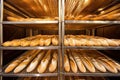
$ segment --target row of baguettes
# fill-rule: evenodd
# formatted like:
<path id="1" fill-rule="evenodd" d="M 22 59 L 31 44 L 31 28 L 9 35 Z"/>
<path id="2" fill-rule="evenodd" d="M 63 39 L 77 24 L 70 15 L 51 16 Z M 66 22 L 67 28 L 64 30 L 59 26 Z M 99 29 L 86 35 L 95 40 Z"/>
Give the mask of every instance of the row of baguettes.
<path id="1" fill-rule="evenodd" d="M 58 40 L 57 36 L 53 35 L 35 35 L 37 36 L 28 37 L 20 39 L 16 39 L 11 41 L 4 42 L 3 45 L 4 46 L 48 46 L 52 44 L 53 45 L 58 45 Z"/>
<path id="2" fill-rule="evenodd" d="M 64 41 L 64 45 L 67 46 L 119 46 L 120 44 L 120 40 L 114 39 L 110 39 L 102 37 L 95 36 L 81 35 L 66 35 Z"/>
<path id="3" fill-rule="evenodd" d="M 47 69 L 48 66 L 49 70 L 48 68 L 49 72 L 54 72 L 56 70 L 57 66 L 57 58 L 58 60 L 57 56 L 57 52 L 55 51 L 47 50 L 49 51 L 36 50 L 32 50 L 30 51 L 25 52 L 25 53 L 21 56 L 8 65 L 6 69 L 5 68 L 5 73 L 13 72 L 14 73 L 18 73 L 24 70 L 25 68 L 26 72 L 31 72 L 35 70 L 37 70 L 38 73 L 44 73 Z"/>
<path id="4" fill-rule="evenodd" d="M 49 20 L 57 20 L 58 18 L 57 17 L 51 18 L 52 17 L 39 18 L 18 18 L 9 16 L 9 17 L 6 18 L 10 21 L 36 21 Z"/>
<path id="5" fill-rule="evenodd" d="M 70 77 L 65 77 L 65 80 L 107 80 L 103 77 L 82 77 L 72 76 L 68 76 Z M 20 80 L 58 80 L 57 77 L 27 77 L 19 79 Z"/>
<path id="6" fill-rule="evenodd" d="M 120 72 L 120 64 L 119 64 L 113 60 L 101 54 L 99 54 L 101 53 L 95 50 L 67 50 L 66 52 L 65 50 L 64 59 L 64 68 L 66 72 L 70 72 L 71 71 L 75 73 L 79 72 L 79 71 L 84 73 L 87 72 L 95 73 L 96 72 L 100 72 L 104 73 L 109 71 L 110 72 L 114 73 L 118 73 L 119 70 Z"/>
<path id="7" fill-rule="evenodd" d="M 72 16 L 67 17 L 66 15 L 65 19 L 68 20 L 72 20 L 70 19 L 75 20 L 120 20 L 119 16 L 120 18 L 120 13 L 118 13 L 114 14 L 109 16 L 110 15 L 99 15 L 101 16 L 97 15 L 91 15 L 93 14 L 89 15 L 91 14 L 87 15 L 80 15 L 76 17 Z M 36 21 L 49 20 L 55 20 L 58 18 L 48 18 L 50 17 L 46 18 L 42 19 L 43 18 L 18 18 L 12 17 L 8 17 L 6 18 L 10 21 Z"/>
<path id="8" fill-rule="evenodd" d="M 85 15 L 80 15 L 76 17 L 72 16 L 67 17 L 66 15 L 65 19 L 68 20 L 92 20 L 90 21 L 95 20 L 120 20 L 119 16 L 120 18 L 120 13 L 115 13 L 117 14 L 107 15 L 109 14 L 105 15 L 94 15 L 96 14 L 92 15 L 93 14 Z"/>
<path id="9" fill-rule="evenodd" d="M 120 46 L 120 40 L 116 39 L 110 39 L 102 37 L 95 36 L 81 35 L 65 35 L 64 40 L 64 45 L 67 46 Z M 4 46 L 45 46 L 54 45 L 58 45 L 59 41 L 58 40 L 58 36 L 56 35 L 35 35 L 37 36 L 28 37 L 20 39 L 16 39 L 11 41 L 7 41 L 2 44 Z"/>

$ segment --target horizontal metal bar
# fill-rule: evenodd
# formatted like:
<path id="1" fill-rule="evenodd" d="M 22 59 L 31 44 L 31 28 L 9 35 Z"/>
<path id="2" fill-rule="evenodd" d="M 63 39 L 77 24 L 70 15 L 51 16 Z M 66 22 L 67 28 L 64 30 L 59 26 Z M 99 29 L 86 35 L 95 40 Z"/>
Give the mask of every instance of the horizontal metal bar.
<path id="1" fill-rule="evenodd" d="M 120 24 L 120 21 L 89 21 L 85 20 L 87 21 L 77 20 L 65 20 L 65 23 L 69 23 L 78 24 Z"/>
<path id="2" fill-rule="evenodd" d="M 62 73 L 66 76 L 107 76 L 105 77 L 110 76 L 120 76 L 120 73 Z"/>
<path id="3" fill-rule="evenodd" d="M 39 49 L 59 49 L 59 46 L 42 46 L 30 47 L 2 47 L 1 45 L 0 49 L 3 50 L 26 50 Z"/>
<path id="4" fill-rule="evenodd" d="M 4 76 L 9 77 L 7 76 L 12 77 L 40 77 L 53 76 L 58 76 L 58 73 L 45 73 L 41 74 L 37 73 L 38 74 L 34 73 L 30 74 L 32 73 L 23 73 L 11 74 L 2 73 L 1 76 Z"/>
<path id="5" fill-rule="evenodd" d="M 65 49 L 82 49 L 95 50 L 95 49 L 100 50 L 120 50 L 120 46 L 112 47 L 114 46 L 108 46 L 110 47 L 104 46 L 64 46 Z"/>
<path id="6" fill-rule="evenodd" d="M 0 23 L 5 24 L 56 24 L 60 22 L 57 20 L 50 21 L 46 20 L 47 21 L 44 20 L 40 20 L 42 21 L 4 21 Z"/>

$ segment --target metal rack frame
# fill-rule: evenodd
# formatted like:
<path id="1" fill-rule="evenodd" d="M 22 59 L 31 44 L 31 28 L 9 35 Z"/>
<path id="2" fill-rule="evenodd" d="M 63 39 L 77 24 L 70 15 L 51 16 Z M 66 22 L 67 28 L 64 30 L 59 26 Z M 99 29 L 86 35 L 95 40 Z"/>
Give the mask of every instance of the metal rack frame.
<path id="1" fill-rule="evenodd" d="M 120 50 L 120 47 L 98 47 L 94 46 L 96 47 L 79 46 L 71 47 L 73 46 L 64 46 L 64 41 L 65 29 L 65 25 L 68 24 L 120 24 L 120 21 L 89 21 L 85 20 L 87 21 L 73 20 L 66 20 L 64 19 L 65 13 L 65 9 L 64 11 L 65 5 L 65 0 L 58 0 L 58 12 L 59 20 L 49 21 L 50 20 L 46 21 L 38 21 L 36 22 L 32 21 L 24 22 L 20 21 L 20 22 L 15 21 L 17 22 L 9 21 L 3 21 L 3 9 L 4 5 L 3 4 L 4 0 L 1 0 L 1 1 L 0 5 L 1 3 L 0 18 L 0 69 L 2 69 L 3 55 L 3 50 L 24 50 L 41 49 L 57 49 L 58 51 L 58 57 L 59 55 L 58 64 L 58 73 L 53 73 L 37 74 L 6 74 L 1 71 L 3 70 L 0 70 L 1 80 L 2 80 L 2 76 L 30 76 L 34 77 L 37 76 L 44 76 L 42 77 L 49 76 L 58 76 L 58 80 L 64 80 L 65 76 L 120 76 L 120 73 L 116 74 L 110 73 L 65 73 L 64 70 L 64 50 L 67 49 L 84 49 L 88 50 L 89 49 L 106 50 Z M 1 45 L 3 42 L 3 24 L 58 24 L 58 28 L 59 40 L 59 46 L 49 46 L 39 47 L 41 46 L 37 47 L 2 47 Z M 62 70 L 60 67 L 60 60 L 62 60 Z M 93 28 L 92 33 L 92 35 L 95 35 L 94 30 Z M 61 58 L 60 59 L 60 54 L 63 57 Z"/>
<path id="2" fill-rule="evenodd" d="M 61 72 L 60 69 L 60 58 L 58 58 L 58 67 L 57 72 L 53 73 L 45 73 L 41 74 L 35 73 L 29 73 L 31 74 L 27 73 L 20 73 L 16 74 L 10 73 L 7 74 L 2 71 L 3 67 L 2 69 L 3 64 L 2 66 L 3 58 L 3 50 L 25 50 L 40 49 L 45 49 L 43 50 L 50 49 L 54 49 L 58 50 L 58 56 L 60 56 L 61 52 L 61 0 L 58 0 L 58 15 L 59 19 L 57 20 L 50 20 L 44 21 L 46 20 L 42 21 L 25 21 L 27 22 L 21 21 L 3 21 L 3 9 L 4 5 L 3 4 L 4 0 L 1 0 L 1 6 L 0 19 L 1 17 L 0 21 L 0 60 L 1 58 L 0 62 L 1 60 L 0 65 L 1 63 L 0 68 L 1 69 L 0 72 L 1 70 L 0 74 L 1 78 L 0 80 L 2 80 L 2 76 L 11 77 L 39 77 L 37 76 L 42 77 L 50 76 L 48 77 L 53 76 L 57 76 L 58 78 L 58 80 L 61 80 L 60 73 Z M 58 27 L 59 42 L 59 45 L 57 46 L 44 46 L 30 47 L 5 47 L 1 46 L 1 45 L 3 42 L 3 31 L 2 33 L 3 29 L 3 24 L 58 24 L 57 28 Z"/>

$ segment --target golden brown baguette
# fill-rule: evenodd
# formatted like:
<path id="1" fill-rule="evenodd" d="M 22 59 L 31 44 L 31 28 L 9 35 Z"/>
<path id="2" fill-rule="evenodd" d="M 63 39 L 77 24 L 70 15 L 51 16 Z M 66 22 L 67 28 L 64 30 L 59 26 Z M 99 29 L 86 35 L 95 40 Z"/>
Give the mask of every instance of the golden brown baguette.
<path id="1" fill-rule="evenodd" d="M 107 61 L 107 62 L 103 60 L 98 60 L 100 59 L 96 60 L 101 63 L 107 70 L 111 72 L 116 73 L 118 72 L 116 68 L 113 66 L 115 65 L 113 65 Z"/>
<path id="2" fill-rule="evenodd" d="M 57 44 L 58 46 L 59 41 L 58 43 L 58 39 L 57 36 L 53 36 L 52 39 L 52 44 L 56 46 Z"/>
<path id="3" fill-rule="evenodd" d="M 106 72 L 106 70 L 104 66 L 95 59 L 91 59 L 92 62 L 96 68 L 97 69 L 102 72 Z"/>
<path id="4" fill-rule="evenodd" d="M 18 73 L 22 71 L 31 61 L 40 51 L 41 50 L 37 50 L 37 51 L 33 53 L 34 54 L 29 56 L 24 60 L 14 69 L 14 73 Z"/>
<path id="5" fill-rule="evenodd" d="M 106 40 L 110 46 L 119 46 L 119 45 L 115 40 L 107 39 Z"/>
<path id="6" fill-rule="evenodd" d="M 14 68 L 15 70 L 15 66 L 16 67 L 28 56 L 32 54 L 30 53 L 36 52 L 34 50 L 32 51 L 26 51 L 24 54 L 14 61 L 9 65 L 8 66 L 5 70 L 5 73 L 11 72 Z"/>
<path id="7" fill-rule="evenodd" d="M 40 61 L 43 57 L 45 53 L 45 51 L 40 51 L 42 52 L 38 52 L 40 53 L 36 56 L 37 57 L 33 59 L 33 60 L 28 67 L 27 66 L 26 72 L 32 72 L 37 66 Z"/>
<path id="8" fill-rule="evenodd" d="M 70 66 L 69 59 L 65 51 L 64 56 L 64 67 L 65 71 L 69 72 L 70 70 Z"/>
<path id="9" fill-rule="evenodd" d="M 71 53 L 69 53 L 69 56 L 71 69 L 74 73 L 77 73 L 78 70 L 77 65 L 74 59 L 75 58 L 73 58 Z"/>
<path id="10" fill-rule="evenodd" d="M 83 56 L 80 56 L 83 63 L 87 69 L 91 72 L 95 72 L 95 67 L 94 66 L 88 57 L 81 55 Z"/>
<path id="11" fill-rule="evenodd" d="M 49 62 L 51 57 L 51 50 L 48 50 L 46 54 L 42 60 L 41 61 L 39 65 L 38 66 L 37 71 L 40 73 L 44 73 L 47 68 Z"/>
<path id="12" fill-rule="evenodd" d="M 30 46 L 38 46 L 40 43 L 40 39 L 35 39 L 30 42 Z"/>
<path id="13" fill-rule="evenodd" d="M 55 50 L 54 53 L 53 53 L 51 62 L 49 66 L 49 72 L 54 72 L 56 70 L 57 66 L 58 57 L 57 56 L 57 52 Z"/>
<path id="14" fill-rule="evenodd" d="M 72 52 L 72 54 L 77 64 L 80 71 L 82 72 L 86 72 L 86 69 L 78 55 L 78 53 L 74 52 Z"/>
<path id="15" fill-rule="evenodd" d="M 45 45 L 44 40 L 44 38 L 42 36 L 39 41 L 39 45 L 42 46 L 44 46 Z"/>
<path id="16" fill-rule="evenodd" d="M 10 16 L 6 18 L 10 21 L 19 21 L 19 18 L 11 17 Z M 20 19 L 22 19 L 21 17 Z"/>
<path id="17" fill-rule="evenodd" d="M 25 40 L 21 40 L 21 46 L 26 47 L 26 46 L 30 46 L 31 41 Z"/>
<path id="18" fill-rule="evenodd" d="M 64 38 L 64 44 L 65 46 L 69 46 L 69 39 L 66 35 Z"/>
<path id="19" fill-rule="evenodd" d="M 52 37 L 48 36 L 44 38 L 44 44 L 45 46 L 49 46 L 50 45 L 52 41 L 51 42 L 51 38 Z"/>

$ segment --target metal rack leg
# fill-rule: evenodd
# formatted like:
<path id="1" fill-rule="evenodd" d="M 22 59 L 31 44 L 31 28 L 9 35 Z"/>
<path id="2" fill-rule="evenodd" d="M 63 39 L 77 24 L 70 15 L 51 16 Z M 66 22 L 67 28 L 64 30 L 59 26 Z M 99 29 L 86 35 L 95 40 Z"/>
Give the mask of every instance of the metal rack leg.
<path id="1" fill-rule="evenodd" d="M 91 35 L 94 36 L 95 36 L 95 29 L 92 29 L 91 31 Z"/>
<path id="2" fill-rule="evenodd" d="M 33 30 L 31 29 L 26 29 L 26 36 L 33 36 Z"/>

